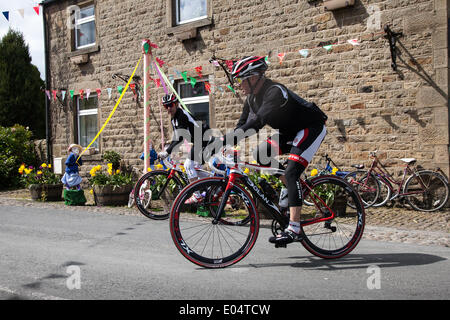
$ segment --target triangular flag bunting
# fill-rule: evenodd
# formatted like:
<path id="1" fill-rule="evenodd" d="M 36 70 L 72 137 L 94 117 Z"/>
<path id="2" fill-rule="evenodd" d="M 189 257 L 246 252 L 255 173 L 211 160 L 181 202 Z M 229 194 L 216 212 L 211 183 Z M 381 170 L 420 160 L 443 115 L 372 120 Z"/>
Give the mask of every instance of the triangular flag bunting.
<path id="1" fill-rule="evenodd" d="M 197 80 L 195 78 L 191 77 L 190 78 L 190 82 L 192 87 L 194 88 L 197 82 Z"/>
<path id="2" fill-rule="evenodd" d="M 4 16 L 6 19 L 7 20 L 9 21 L 9 11 L 4 11 L 2 12 Z"/>
<path id="3" fill-rule="evenodd" d="M 358 39 L 348 39 L 350 40 L 346 41 L 354 46 L 356 45 L 360 45 L 358 41 Z"/>
<path id="4" fill-rule="evenodd" d="M 309 54 L 309 50 L 305 49 L 301 49 L 300 51 L 299 49 L 299 54 L 306 58 L 307 58 Z"/>
<path id="5" fill-rule="evenodd" d="M 40 11 L 40 6 L 34 6 L 33 8 L 34 10 L 37 14 L 38 16 Z"/>
<path id="6" fill-rule="evenodd" d="M 24 10 L 22 7 L 21 9 L 17 9 L 17 10 L 23 19 L 24 17 Z"/>
<path id="7" fill-rule="evenodd" d="M 107 88 L 108 96 L 109 99 L 111 99 L 112 92 L 112 88 Z"/>
<path id="8" fill-rule="evenodd" d="M 52 90 L 53 98 L 55 102 L 57 98 L 57 90 Z"/>
<path id="9" fill-rule="evenodd" d="M 210 86 L 209 82 L 204 82 L 205 88 L 210 94 L 211 92 L 211 84 Z"/>
<path id="10" fill-rule="evenodd" d="M 165 63 L 165 62 L 156 57 L 157 58 L 155 58 L 160 67 L 164 65 Z"/>
<path id="11" fill-rule="evenodd" d="M 234 94 L 235 92 L 235 91 L 232 86 L 231 88 L 231 85 L 228 85 L 227 88 L 229 88 Z"/>
<path id="12" fill-rule="evenodd" d="M 265 56 L 265 62 L 269 65 L 270 64 L 269 57 L 267 56 Z"/>
<path id="13" fill-rule="evenodd" d="M 195 67 L 195 69 L 199 77 L 202 77 L 202 66 L 197 66 L 199 67 Z"/>
<path id="14" fill-rule="evenodd" d="M 101 93 L 101 89 L 97 88 L 96 90 L 97 94 L 97 97 L 100 98 Z"/>
<path id="15" fill-rule="evenodd" d="M 117 87 L 119 94 L 122 94 L 123 88 L 124 87 L 120 85 Z"/>
<path id="16" fill-rule="evenodd" d="M 156 86 L 158 87 L 156 88 L 159 88 L 161 84 L 161 80 L 156 78 L 152 80 L 154 81 Z"/>
<path id="17" fill-rule="evenodd" d="M 91 89 L 86 89 L 86 99 L 90 99 L 89 98 L 91 92 Z"/>
<path id="18" fill-rule="evenodd" d="M 181 72 L 181 76 L 182 76 L 186 84 L 187 83 L 188 83 L 187 71 L 183 71 L 185 72 Z"/>
<path id="19" fill-rule="evenodd" d="M 322 47 L 328 51 L 330 51 L 332 49 L 332 45 L 327 45 Z"/>
<path id="20" fill-rule="evenodd" d="M 136 93 L 135 86 L 137 85 L 135 83 L 131 83 L 129 86 L 131 89 L 135 97 L 137 96 Z"/>
<path id="21" fill-rule="evenodd" d="M 232 71 L 233 65 L 234 64 L 232 60 L 226 60 L 226 63 L 230 71 Z"/>
<path id="22" fill-rule="evenodd" d="M 49 90 L 45 90 L 45 92 L 49 100 L 51 100 L 50 91 Z"/>
<path id="23" fill-rule="evenodd" d="M 65 89 L 64 91 L 63 89 L 61 92 L 62 101 L 64 101 L 66 93 Z"/>
<path id="24" fill-rule="evenodd" d="M 79 92 L 80 96 L 80 99 L 83 100 L 84 96 L 83 97 L 84 91 L 82 88 Z"/>
<path id="25" fill-rule="evenodd" d="M 281 65 L 283 60 L 285 57 L 286 53 L 278 53 L 277 57 L 278 55 L 280 65 Z"/>
<path id="26" fill-rule="evenodd" d="M 74 90 L 69 90 L 69 91 L 71 98 L 72 100 L 74 95 Z"/>

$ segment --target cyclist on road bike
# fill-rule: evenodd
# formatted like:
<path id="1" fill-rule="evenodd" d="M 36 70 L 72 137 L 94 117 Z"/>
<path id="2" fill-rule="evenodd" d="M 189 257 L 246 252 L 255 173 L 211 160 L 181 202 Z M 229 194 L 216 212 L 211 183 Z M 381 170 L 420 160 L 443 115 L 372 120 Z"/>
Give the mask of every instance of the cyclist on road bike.
<path id="1" fill-rule="evenodd" d="M 184 165 L 188 177 L 191 183 L 199 178 L 195 167 L 199 163 L 203 164 L 202 151 L 207 146 L 207 141 L 203 141 L 203 133 L 210 128 L 206 124 L 199 125 L 188 112 L 179 107 L 179 102 L 177 98 L 174 94 L 168 94 L 162 97 L 162 103 L 171 117 L 171 122 L 173 129 L 172 141 L 165 151 L 159 152 L 157 157 L 163 159 L 170 155 L 176 146 L 183 142 L 185 137 L 195 144 L 191 148 L 189 157 L 185 160 Z M 202 200 L 201 194 L 195 194 L 186 202 L 187 204 L 196 203 Z M 200 142 L 200 138 L 202 143 L 194 143 L 194 137 L 198 137 L 195 142 Z M 200 144 L 201 148 L 197 147 Z M 187 130 L 184 133 L 183 130 Z"/>
<path id="2" fill-rule="evenodd" d="M 232 77 L 247 96 L 240 119 L 234 131 L 220 138 L 228 144 L 233 145 L 237 143 L 236 130 L 240 129 L 245 132 L 250 129 L 257 133 L 266 124 L 279 131 L 276 135 L 274 135 L 258 146 L 254 153 L 255 158 L 262 166 L 268 166 L 273 160 L 281 169 L 285 168 L 278 162 L 272 158 L 278 155 L 289 154 L 285 175 L 280 178 L 287 188 L 282 191 L 280 197 L 280 205 L 285 207 L 290 206 L 290 218 L 289 227 L 278 236 L 269 238 L 269 242 L 284 245 L 301 239 L 300 230 L 300 217 L 303 198 L 299 178 L 317 151 L 326 134 L 325 124 L 327 117 L 314 103 L 306 101 L 284 86 L 265 77 L 265 72 L 268 67 L 265 61 L 265 57 L 257 56 L 246 57 L 235 63 L 232 69 Z M 287 192 L 287 204 L 283 203 Z M 265 158 L 260 155 L 272 155 Z"/>

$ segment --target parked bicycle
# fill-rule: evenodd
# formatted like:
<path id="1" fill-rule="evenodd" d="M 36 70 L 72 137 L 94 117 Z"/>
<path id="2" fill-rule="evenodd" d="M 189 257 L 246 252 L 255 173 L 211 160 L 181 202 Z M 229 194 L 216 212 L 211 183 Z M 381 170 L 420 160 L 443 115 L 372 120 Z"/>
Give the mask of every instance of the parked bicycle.
<path id="1" fill-rule="evenodd" d="M 283 170 L 260 166 L 219 157 L 221 163 L 225 163 L 230 169 L 230 174 L 225 177 L 210 177 L 199 180 L 185 187 L 177 196 L 172 206 L 170 214 L 170 231 L 175 245 L 184 257 L 195 264 L 207 268 L 221 268 L 229 266 L 241 260 L 251 251 L 258 237 L 260 217 L 253 199 L 256 199 L 262 203 L 272 217 L 272 234 L 277 235 L 288 226 L 289 218 L 287 212 L 283 212 L 271 201 L 266 192 L 260 189 L 244 172 L 244 168 L 264 170 L 273 174 L 282 174 Z M 301 230 L 304 236 L 300 243 L 311 253 L 321 258 L 332 259 L 344 256 L 354 249 L 362 237 L 365 223 L 364 207 L 358 194 L 348 182 L 336 176 L 325 175 L 316 177 L 307 182 L 300 180 L 304 194 L 315 205 L 302 210 Z M 195 191 L 206 195 L 201 205 L 214 208 L 209 216 L 201 217 L 192 212 L 192 208 L 184 203 Z M 239 206 L 228 205 L 231 193 L 241 200 Z M 354 204 L 354 208 L 349 206 L 350 201 Z"/>
<path id="2" fill-rule="evenodd" d="M 353 179 L 351 182 L 358 186 L 363 186 L 366 182 L 367 176 L 374 177 L 384 186 L 385 190 L 376 205 L 379 206 L 386 204 L 389 200 L 404 199 L 414 209 L 420 211 L 431 212 L 441 209 L 447 202 L 449 195 L 449 188 L 445 177 L 437 171 L 418 169 L 416 165 L 417 161 L 415 158 L 405 158 L 399 159 L 405 163 L 402 179 L 395 179 L 387 170 L 376 155 L 377 151 L 369 153 L 373 161 L 368 171 L 360 170 L 361 179 Z"/>

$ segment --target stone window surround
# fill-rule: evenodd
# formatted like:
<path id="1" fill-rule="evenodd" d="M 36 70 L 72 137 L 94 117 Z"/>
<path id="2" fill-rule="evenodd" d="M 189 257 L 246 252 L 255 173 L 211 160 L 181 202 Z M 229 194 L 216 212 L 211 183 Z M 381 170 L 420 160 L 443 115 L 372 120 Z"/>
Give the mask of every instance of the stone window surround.
<path id="1" fill-rule="evenodd" d="M 89 54 L 97 52 L 101 49 L 98 44 L 98 31 L 97 24 L 95 24 L 96 28 L 96 43 L 93 45 L 85 48 L 79 49 L 75 48 L 75 30 L 69 30 L 70 41 L 69 42 L 69 51 L 67 56 L 73 63 L 78 64 L 83 64 L 89 62 Z M 74 0 L 69 3 L 69 5 L 77 5 L 81 7 L 89 6 L 90 5 L 94 5 L 95 14 L 96 20 L 98 16 L 98 8 L 96 0 Z"/>
<path id="2" fill-rule="evenodd" d="M 198 28 L 210 25 L 213 23 L 212 14 L 212 0 L 207 0 L 207 18 L 205 18 L 180 25 L 176 25 L 176 11 L 174 5 L 175 0 L 166 0 L 166 17 L 167 25 L 166 34 L 170 35 L 172 34 L 176 37 L 178 41 L 182 41 L 197 37 Z"/>

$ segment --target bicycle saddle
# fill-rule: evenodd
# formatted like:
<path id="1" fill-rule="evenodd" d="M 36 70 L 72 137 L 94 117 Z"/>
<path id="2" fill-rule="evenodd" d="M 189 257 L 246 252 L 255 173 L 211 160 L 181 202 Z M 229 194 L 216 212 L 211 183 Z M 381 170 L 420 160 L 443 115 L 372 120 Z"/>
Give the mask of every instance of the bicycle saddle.
<path id="1" fill-rule="evenodd" d="M 414 158 L 404 158 L 400 159 L 400 160 L 409 164 L 412 164 L 416 162 L 416 159 Z"/>
<path id="2" fill-rule="evenodd" d="M 354 164 L 350 166 L 353 167 L 357 169 L 363 169 L 364 168 L 364 164 Z"/>

